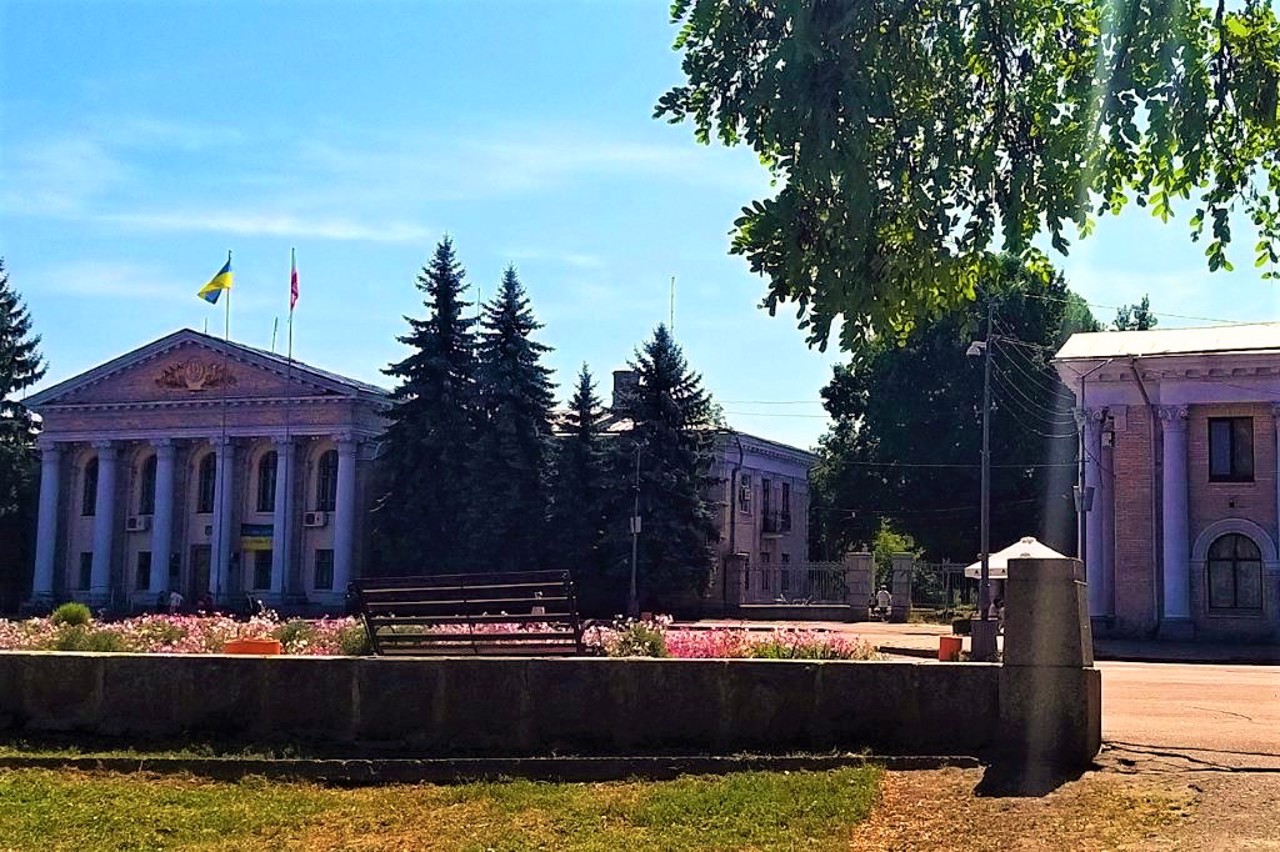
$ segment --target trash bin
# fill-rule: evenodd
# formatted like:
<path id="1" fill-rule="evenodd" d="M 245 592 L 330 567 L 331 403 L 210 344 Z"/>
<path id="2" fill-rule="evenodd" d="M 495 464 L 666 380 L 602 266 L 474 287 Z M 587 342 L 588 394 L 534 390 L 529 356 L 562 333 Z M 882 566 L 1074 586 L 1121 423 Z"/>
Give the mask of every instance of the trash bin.
<path id="1" fill-rule="evenodd" d="M 959 636 L 940 636 L 939 641 L 938 660 L 945 662 L 959 662 L 963 644 L 963 637 Z"/>

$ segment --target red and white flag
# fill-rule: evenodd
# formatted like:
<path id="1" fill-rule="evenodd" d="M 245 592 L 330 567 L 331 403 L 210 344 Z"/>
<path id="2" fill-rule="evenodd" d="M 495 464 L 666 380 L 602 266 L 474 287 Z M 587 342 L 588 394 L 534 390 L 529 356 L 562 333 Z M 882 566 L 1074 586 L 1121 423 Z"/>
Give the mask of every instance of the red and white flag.
<path id="1" fill-rule="evenodd" d="M 290 292 L 289 307 L 291 312 L 293 311 L 299 298 L 299 279 L 296 264 L 296 251 L 291 248 L 291 261 Z"/>

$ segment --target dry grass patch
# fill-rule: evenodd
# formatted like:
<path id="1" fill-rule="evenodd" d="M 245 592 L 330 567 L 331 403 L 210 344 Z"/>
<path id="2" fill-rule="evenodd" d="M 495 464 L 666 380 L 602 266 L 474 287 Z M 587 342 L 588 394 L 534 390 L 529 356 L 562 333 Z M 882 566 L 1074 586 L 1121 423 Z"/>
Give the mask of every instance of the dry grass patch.
<path id="1" fill-rule="evenodd" d="M 982 777 L 982 770 L 947 770 L 886 774 L 873 816 L 852 831 L 852 848 L 862 850 L 1076 850 L 1155 849 L 1176 848 L 1197 803 L 1195 794 L 1183 780 L 1170 777 L 1129 776 L 1107 773 L 1090 773 L 1042 797 L 979 797 L 973 791 Z"/>

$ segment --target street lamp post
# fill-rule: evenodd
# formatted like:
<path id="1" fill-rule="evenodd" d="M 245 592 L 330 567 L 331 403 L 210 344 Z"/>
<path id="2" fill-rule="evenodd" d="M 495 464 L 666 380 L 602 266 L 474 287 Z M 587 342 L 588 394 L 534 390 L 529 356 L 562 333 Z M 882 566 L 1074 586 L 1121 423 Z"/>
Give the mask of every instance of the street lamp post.
<path id="1" fill-rule="evenodd" d="M 982 425 L 980 547 L 979 618 L 971 622 L 971 658 L 975 661 L 988 662 L 996 660 L 997 644 L 996 634 L 998 623 L 990 618 L 990 446 L 990 385 L 991 373 L 992 307 L 988 302 L 985 341 L 974 341 L 966 354 L 973 356 L 980 353 L 984 360 L 984 371 Z"/>
<path id="2" fill-rule="evenodd" d="M 638 537 L 641 527 L 641 521 L 639 509 L 640 487 L 640 459 L 641 445 L 637 442 L 635 448 L 636 455 L 635 462 L 635 468 L 633 514 L 630 520 L 631 544 L 630 580 L 627 610 L 629 617 L 634 619 L 639 617 L 640 611 L 637 588 L 637 559 Z"/>

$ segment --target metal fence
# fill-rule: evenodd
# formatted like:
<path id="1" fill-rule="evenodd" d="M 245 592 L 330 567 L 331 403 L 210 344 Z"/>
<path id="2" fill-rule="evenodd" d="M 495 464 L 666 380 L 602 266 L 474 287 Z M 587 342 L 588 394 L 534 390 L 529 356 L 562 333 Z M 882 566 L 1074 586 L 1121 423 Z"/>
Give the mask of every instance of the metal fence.
<path id="1" fill-rule="evenodd" d="M 851 598 L 845 565 L 835 562 L 807 562 L 790 564 L 776 564 L 770 563 L 749 565 L 743 573 L 742 604 L 847 604 Z"/>

